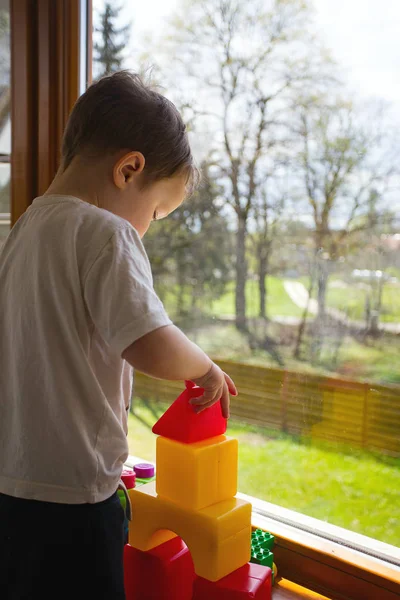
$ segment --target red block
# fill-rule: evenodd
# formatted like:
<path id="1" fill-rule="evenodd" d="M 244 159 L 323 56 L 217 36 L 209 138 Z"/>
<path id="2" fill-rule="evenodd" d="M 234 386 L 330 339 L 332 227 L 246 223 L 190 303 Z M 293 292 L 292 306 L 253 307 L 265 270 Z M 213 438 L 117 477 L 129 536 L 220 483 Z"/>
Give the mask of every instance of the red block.
<path id="1" fill-rule="evenodd" d="M 186 382 L 187 387 L 182 393 L 171 405 L 155 424 L 152 429 L 153 433 L 177 441 L 185 443 L 193 443 L 217 436 L 225 433 L 227 428 L 227 421 L 222 415 L 220 402 L 215 403 L 214 405 L 198 414 L 194 412 L 193 406 L 189 403 L 190 399 L 201 396 L 204 392 L 203 388 L 196 386 L 190 382 Z M 189 387 L 191 383 L 194 387 Z"/>
<path id="2" fill-rule="evenodd" d="M 212 582 L 197 576 L 194 583 L 192 600 L 271 600 L 272 580 L 272 570 L 268 567 L 252 563 L 248 563 L 230 574 L 216 582 Z"/>
<path id="3" fill-rule="evenodd" d="M 146 552 L 140 551 L 127 544 L 124 548 L 124 577 L 126 600 L 192 600 L 192 589 L 195 576 L 193 563 L 190 552 L 181 538 L 176 537 Z"/>

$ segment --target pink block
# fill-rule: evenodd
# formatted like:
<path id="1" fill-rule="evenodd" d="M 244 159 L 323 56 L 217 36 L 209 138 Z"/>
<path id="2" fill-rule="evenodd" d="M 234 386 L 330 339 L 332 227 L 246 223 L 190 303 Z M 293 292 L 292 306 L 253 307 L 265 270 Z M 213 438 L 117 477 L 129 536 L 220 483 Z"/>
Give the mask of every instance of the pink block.
<path id="1" fill-rule="evenodd" d="M 248 563 L 230 574 L 216 582 L 212 582 L 197 576 L 194 583 L 192 600 L 271 600 L 272 586 L 272 572 L 270 568 L 252 563 Z"/>
<path id="2" fill-rule="evenodd" d="M 178 536 L 146 552 L 138 550 L 126 544 L 124 550 L 124 576 L 126 600 L 192 600 L 193 583 L 195 576 L 193 562 L 189 550 L 182 540 Z"/>

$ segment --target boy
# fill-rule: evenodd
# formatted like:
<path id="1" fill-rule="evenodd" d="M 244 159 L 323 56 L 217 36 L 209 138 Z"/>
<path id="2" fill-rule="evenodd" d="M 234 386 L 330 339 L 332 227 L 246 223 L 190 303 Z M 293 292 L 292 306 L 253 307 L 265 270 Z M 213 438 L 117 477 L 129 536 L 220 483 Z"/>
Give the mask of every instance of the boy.
<path id="1" fill-rule="evenodd" d="M 128 449 L 126 436 L 133 367 L 157 379 L 192 380 L 205 389 L 203 397 L 193 401 L 193 409 L 200 412 L 221 399 L 223 415 L 229 417 L 229 393 L 237 394 L 233 381 L 171 322 L 153 288 L 150 265 L 141 240 L 153 220 L 165 217 L 179 206 L 198 178 L 185 129 L 177 109 L 164 97 L 146 86 L 138 76 L 122 70 L 95 83 L 77 100 L 64 133 L 61 167 L 46 193 L 34 201 L 9 234 L 0 254 L 0 441 L 0 597 L 9 600 L 71 598 L 124 599 L 122 563 L 124 517 L 116 491 Z"/>

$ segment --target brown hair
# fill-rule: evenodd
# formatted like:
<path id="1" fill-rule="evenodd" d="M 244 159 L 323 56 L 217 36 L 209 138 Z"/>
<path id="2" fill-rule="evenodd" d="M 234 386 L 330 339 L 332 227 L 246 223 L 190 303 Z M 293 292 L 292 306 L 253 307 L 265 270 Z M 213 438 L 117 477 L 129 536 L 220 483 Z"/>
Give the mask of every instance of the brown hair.
<path id="1" fill-rule="evenodd" d="M 75 156 L 86 152 L 95 153 L 109 153 L 124 149 L 140 151 L 145 157 L 145 169 L 149 182 L 170 177 L 179 172 L 187 173 L 189 187 L 195 188 L 199 180 L 199 172 L 194 162 L 185 126 L 181 116 L 173 103 L 144 82 L 138 74 L 123 70 L 103 77 L 89 86 L 83 95 L 77 100 L 69 117 L 63 138 L 62 149 L 63 169 L 67 168 Z"/>

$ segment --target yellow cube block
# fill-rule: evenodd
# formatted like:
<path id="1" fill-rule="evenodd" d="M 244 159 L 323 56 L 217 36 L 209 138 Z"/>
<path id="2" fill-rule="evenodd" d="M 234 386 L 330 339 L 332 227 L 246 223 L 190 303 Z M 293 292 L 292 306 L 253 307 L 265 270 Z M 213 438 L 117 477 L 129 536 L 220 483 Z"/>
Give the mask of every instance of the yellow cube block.
<path id="1" fill-rule="evenodd" d="M 168 530 L 177 534 L 185 541 L 192 555 L 196 574 L 212 581 L 216 581 L 244 565 L 250 560 L 251 540 L 251 504 L 237 498 L 228 499 L 200 510 L 183 508 L 156 494 L 155 481 L 129 490 L 132 507 L 132 519 L 129 524 L 129 544 L 137 549 L 145 551 L 154 546 L 154 537 L 159 530 Z"/>
<path id="2" fill-rule="evenodd" d="M 188 444 L 179 442 L 160 436 L 156 439 L 156 488 L 157 494 L 183 507 L 198 510 L 226 499 L 234 497 L 237 492 L 238 440 L 222 435 L 199 442 Z"/>

